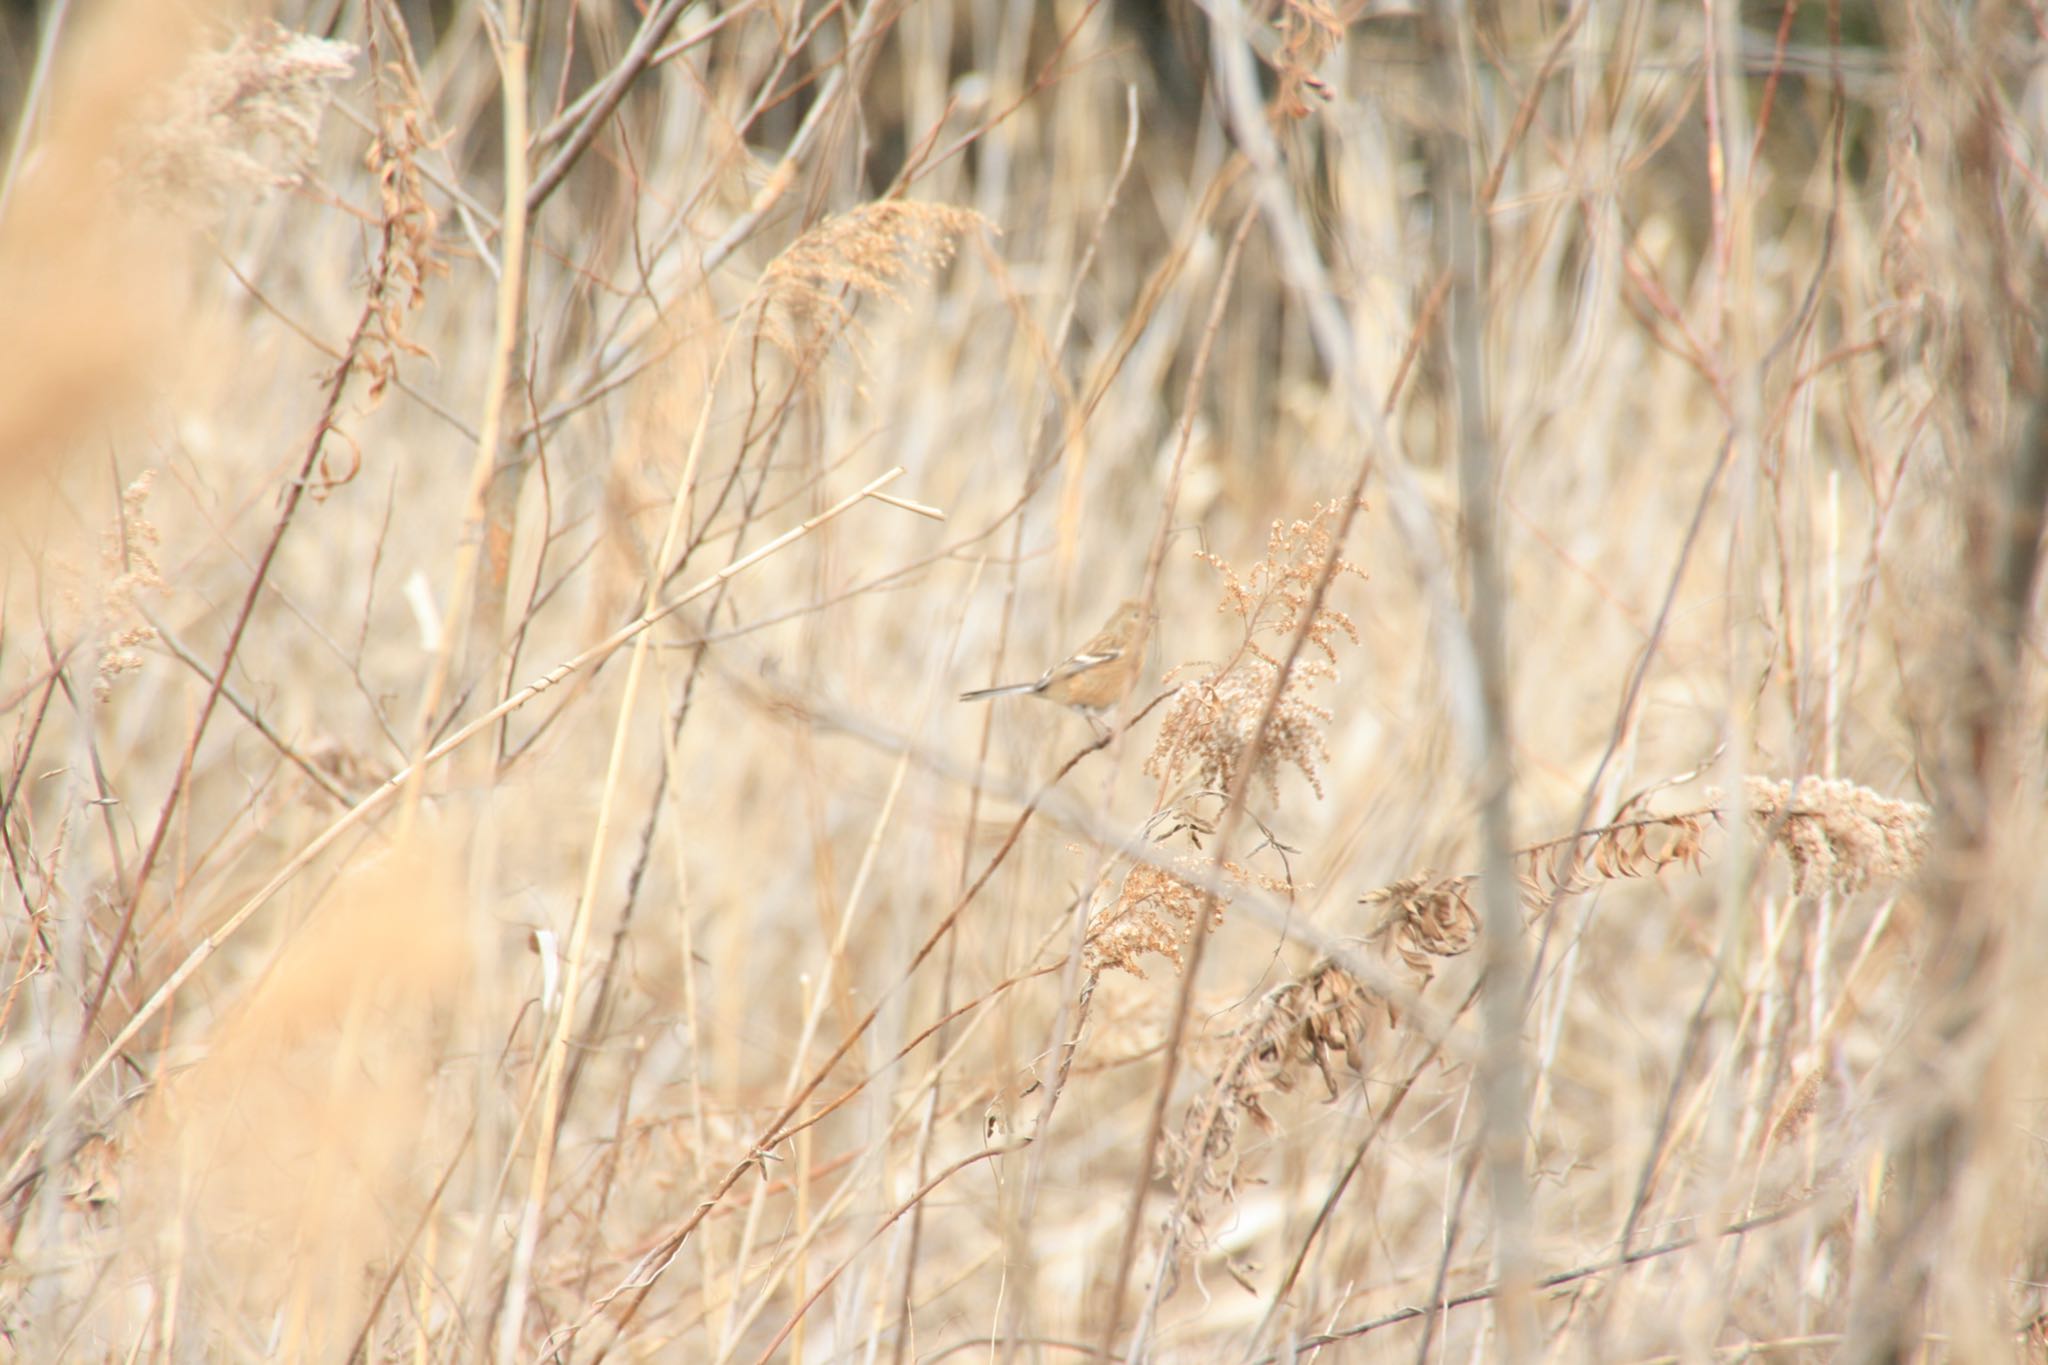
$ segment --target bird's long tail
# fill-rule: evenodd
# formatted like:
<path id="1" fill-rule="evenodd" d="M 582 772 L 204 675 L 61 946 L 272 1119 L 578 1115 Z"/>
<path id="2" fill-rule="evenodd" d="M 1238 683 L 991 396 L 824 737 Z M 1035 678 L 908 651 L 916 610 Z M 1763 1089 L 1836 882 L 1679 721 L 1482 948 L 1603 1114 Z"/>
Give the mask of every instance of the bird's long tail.
<path id="1" fill-rule="evenodd" d="M 1040 685 L 1039 681 L 1033 681 L 971 691 L 961 694 L 959 700 L 963 702 L 979 701 L 999 696 L 1030 693 L 1038 690 Z"/>

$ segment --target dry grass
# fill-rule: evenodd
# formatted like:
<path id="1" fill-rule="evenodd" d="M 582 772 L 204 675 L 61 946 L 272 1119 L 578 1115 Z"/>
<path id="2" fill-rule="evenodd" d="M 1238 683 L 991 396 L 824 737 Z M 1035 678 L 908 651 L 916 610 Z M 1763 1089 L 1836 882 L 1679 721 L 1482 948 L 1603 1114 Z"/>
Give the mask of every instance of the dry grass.
<path id="1" fill-rule="evenodd" d="M 6 20 L 0 337 L 0 1360 L 2037 1359 L 2048 1353 L 2042 786 L 2048 711 L 2035 583 L 2048 481 L 2045 33 L 2025 6 L 1502 3 L 1465 28 L 1380 5 L 682 4 L 334 6 L 47 6 L 45 40 Z M 1055 707 L 951 702 L 987 676 L 1028 676 L 1129 596 L 1157 606 L 1156 665 L 1106 734 Z"/>

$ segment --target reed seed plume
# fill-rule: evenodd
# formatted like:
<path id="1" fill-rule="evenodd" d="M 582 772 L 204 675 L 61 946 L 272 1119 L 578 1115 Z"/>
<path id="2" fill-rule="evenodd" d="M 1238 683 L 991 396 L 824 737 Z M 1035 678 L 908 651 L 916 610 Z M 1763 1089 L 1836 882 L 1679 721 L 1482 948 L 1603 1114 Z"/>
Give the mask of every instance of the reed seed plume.
<path id="1" fill-rule="evenodd" d="M 972 210 L 943 204 L 884 199 L 823 220 L 790 244 L 769 264 L 760 281 L 760 310 L 762 334 L 790 357 L 813 365 L 841 334 L 857 326 L 854 295 L 898 302 L 909 279 L 940 270 L 952 260 L 959 236 L 986 228 L 986 220 Z"/>
<path id="2" fill-rule="evenodd" d="M 65 27 L 66 42 L 44 55 L 38 106 L 9 121 L 11 152 L 0 183 L 0 297 L 7 299 L 8 324 L 0 330 L 0 480 L 34 473 L 79 433 L 122 412 L 149 378 L 162 370 L 172 334 L 169 321 L 192 244 L 178 216 L 149 211 L 123 168 L 148 128 L 152 101 L 164 98 L 199 41 L 197 16 L 187 8 L 127 0 L 95 8 Z"/>
<path id="3" fill-rule="evenodd" d="M 231 194 L 265 193 L 295 184 L 316 149 L 324 112 L 337 84 L 352 76 L 358 48 L 348 43 L 290 30 L 266 20 L 238 34 L 221 49 L 195 55 L 180 74 L 145 103 L 122 157 L 124 174 L 139 193 L 160 207 L 197 213 L 216 213 Z"/>
<path id="4" fill-rule="evenodd" d="M 373 1282 L 364 1274 L 400 1229 L 388 1212 L 418 1199 L 432 1162 L 444 1160 L 461 1129 L 441 1111 L 428 1056 L 462 971 L 453 869 L 445 851 L 423 847 L 364 866 L 343 879 L 332 914 L 307 930 L 247 999 L 222 1003 L 221 1018 L 204 1045 L 185 1055 L 177 1074 L 148 1096 L 134 1127 L 133 1188 L 126 1193 L 130 1267 L 136 1274 L 174 1272 L 234 1296 L 220 1307 L 241 1315 L 285 1304 L 279 1332 L 309 1355 L 340 1354 L 368 1302 Z"/>

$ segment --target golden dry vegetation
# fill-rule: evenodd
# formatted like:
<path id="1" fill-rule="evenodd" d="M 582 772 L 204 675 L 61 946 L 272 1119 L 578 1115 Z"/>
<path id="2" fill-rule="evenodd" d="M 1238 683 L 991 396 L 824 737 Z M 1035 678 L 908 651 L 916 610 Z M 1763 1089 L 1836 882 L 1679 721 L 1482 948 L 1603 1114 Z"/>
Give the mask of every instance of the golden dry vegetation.
<path id="1" fill-rule="evenodd" d="M 0 1358 L 29 1361 L 1912 1360 L 2039 1358 L 2048 1344 L 2043 688 L 2036 582 L 2048 473 L 2043 326 L 2048 29 L 2037 5 L 1841 0 L 1485 4 L 1132 0 L 344 0 L 253 8 L 112 0 L 7 12 L 0 44 L 0 534 Z M 1155 610 L 1138 687 L 1105 716 L 962 692 L 1034 677 L 1130 598 Z"/>

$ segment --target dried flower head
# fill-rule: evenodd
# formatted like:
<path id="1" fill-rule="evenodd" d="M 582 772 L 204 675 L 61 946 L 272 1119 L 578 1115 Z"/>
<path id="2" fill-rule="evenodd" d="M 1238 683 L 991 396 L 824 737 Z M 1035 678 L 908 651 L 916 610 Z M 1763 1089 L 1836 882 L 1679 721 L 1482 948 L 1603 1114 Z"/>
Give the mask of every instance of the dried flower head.
<path id="1" fill-rule="evenodd" d="M 1796 782 L 1752 777 L 1745 782 L 1746 807 L 1753 825 L 1791 860 L 1795 890 L 1803 893 L 1829 887 L 1846 892 L 1857 891 L 1874 879 L 1903 877 L 1915 871 L 1925 857 L 1930 810 L 1921 804 L 1888 798 L 1854 782 L 1808 776 Z"/>
<path id="2" fill-rule="evenodd" d="M 1218 610 L 1237 614 L 1244 623 L 1247 650 L 1276 663 L 1259 645 L 1260 634 L 1291 638 L 1308 614 L 1324 564 L 1332 559 L 1335 533 L 1342 520 L 1342 503 L 1313 503 L 1309 517 L 1288 522 L 1276 519 L 1270 527 L 1266 557 L 1242 578 L 1222 557 L 1198 551 L 1197 556 L 1225 578 Z M 1336 657 L 1331 640 L 1340 631 L 1356 645 L 1361 637 L 1348 615 L 1325 604 L 1315 605 L 1306 636 L 1334 665 Z M 1364 579 L 1364 570 L 1340 556 L 1334 562 L 1334 576 L 1349 575 Z"/>
<path id="3" fill-rule="evenodd" d="M 1272 523 L 1266 557 L 1243 576 L 1218 555 L 1197 554 L 1223 577 L 1219 610 L 1239 616 L 1244 633 L 1241 648 L 1229 662 L 1180 688 L 1163 722 L 1144 771 L 1170 784 L 1191 773 L 1199 786 L 1233 789 L 1235 784 L 1257 778 L 1277 802 L 1279 772 L 1283 765 L 1299 769 L 1319 797 L 1323 795 L 1317 764 L 1329 757 L 1323 730 L 1334 714 L 1309 700 L 1308 693 L 1323 681 L 1336 679 L 1334 638 L 1341 633 L 1357 644 L 1358 630 L 1346 614 L 1316 601 L 1317 583 L 1333 556 L 1335 528 L 1341 519 L 1341 503 L 1316 504 L 1307 520 Z M 1268 638 L 1291 640 L 1299 631 L 1324 657 L 1298 657 L 1282 682 L 1282 661 L 1265 646 Z M 1253 756 L 1260 723 L 1278 688 L 1262 748 Z M 1354 564 L 1337 557 L 1335 573 L 1365 576 Z"/>
<path id="4" fill-rule="evenodd" d="M 1229 790 L 1250 755 L 1258 724 L 1279 677 L 1279 666 L 1258 654 L 1246 654 L 1234 669 L 1186 684 L 1176 693 L 1144 771 L 1171 783 L 1191 772 L 1196 786 Z M 1318 764 L 1330 756 L 1321 728 L 1333 720 L 1332 712 L 1309 701 L 1305 693 L 1320 681 L 1336 677 L 1336 670 L 1323 660 L 1299 660 L 1271 717 L 1255 774 L 1277 802 L 1279 770 L 1283 764 L 1299 769 L 1319 798 L 1323 795 Z"/>
<path id="5" fill-rule="evenodd" d="M 1154 854 L 1149 860 L 1133 859 L 1119 878 L 1112 867 L 1095 889 L 1084 947 L 1084 965 L 1091 973 L 1114 967 L 1144 978 L 1138 959 L 1147 952 L 1164 955 L 1177 969 L 1183 965 L 1183 948 L 1208 906 L 1212 927 L 1220 924 L 1233 887 L 1254 886 L 1280 895 L 1297 889 L 1289 879 L 1267 876 L 1232 860 L 1219 863 L 1200 851 L 1202 836 L 1210 830 L 1208 824 L 1183 804 L 1157 813 L 1149 824 Z M 1192 847 L 1176 855 L 1164 856 L 1162 845 L 1182 835 Z"/>
<path id="6" fill-rule="evenodd" d="M 1084 966 L 1092 972 L 1114 967 L 1144 978 L 1138 959 L 1147 952 L 1165 955 L 1177 968 L 1183 963 L 1182 949 L 1207 904 L 1214 924 L 1221 924 L 1225 899 L 1212 896 L 1182 872 L 1201 877 L 1214 866 L 1198 854 L 1184 853 L 1172 859 L 1174 869 L 1151 862 L 1134 862 L 1114 884 L 1108 876 L 1098 885 L 1086 933 Z"/>
<path id="7" fill-rule="evenodd" d="M 330 86 L 349 75 L 357 49 L 350 44 L 288 30 L 272 22 L 237 36 L 225 50 L 200 55 L 154 102 L 124 167 L 151 199 L 187 210 L 214 208 L 233 190 L 266 190 L 294 183 L 298 169 L 313 153 Z"/>

